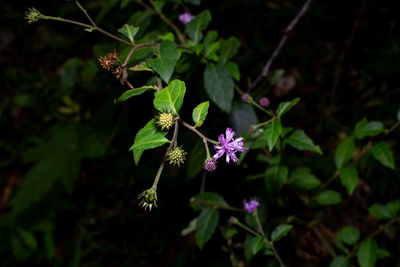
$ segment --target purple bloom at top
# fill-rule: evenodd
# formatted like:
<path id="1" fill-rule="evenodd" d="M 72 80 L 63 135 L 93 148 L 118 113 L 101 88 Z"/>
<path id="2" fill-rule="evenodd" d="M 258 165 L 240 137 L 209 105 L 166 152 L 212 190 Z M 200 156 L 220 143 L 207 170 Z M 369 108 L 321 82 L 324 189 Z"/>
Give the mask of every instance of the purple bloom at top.
<path id="1" fill-rule="evenodd" d="M 225 154 L 226 156 L 226 162 L 230 164 L 230 159 L 231 160 L 236 163 L 238 160 L 237 155 L 236 157 L 236 152 L 242 152 L 246 149 L 249 149 L 245 147 L 243 147 L 243 137 L 237 138 L 233 140 L 235 133 L 231 128 L 227 128 L 226 131 L 225 136 L 222 134 L 218 137 L 219 145 L 215 145 L 214 148 L 216 150 L 216 154 L 213 156 L 213 160 L 216 161 Z"/>
<path id="2" fill-rule="evenodd" d="M 260 204 L 257 200 L 253 199 L 248 202 L 245 200 L 243 200 L 243 202 L 244 210 L 245 210 L 249 213 L 253 213 L 258 207 Z"/>
<path id="3" fill-rule="evenodd" d="M 259 102 L 262 107 L 267 107 L 270 103 L 269 99 L 266 97 L 262 97 Z"/>
<path id="4" fill-rule="evenodd" d="M 180 14 L 179 17 L 180 22 L 184 24 L 185 25 L 189 23 L 195 16 L 194 16 L 188 12 L 187 12 Z"/>

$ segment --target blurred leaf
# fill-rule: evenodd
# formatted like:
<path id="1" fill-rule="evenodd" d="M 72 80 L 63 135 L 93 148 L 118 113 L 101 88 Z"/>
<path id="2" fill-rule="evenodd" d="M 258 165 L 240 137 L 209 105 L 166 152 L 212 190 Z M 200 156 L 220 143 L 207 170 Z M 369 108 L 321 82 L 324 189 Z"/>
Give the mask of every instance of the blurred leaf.
<path id="1" fill-rule="evenodd" d="M 305 134 L 303 130 L 296 130 L 286 138 L 284 139 L 284 143 L 289 145 L 299 150 L 307 150 L 315 152 L 322 155 L 323 154 L 319 146 L 314 144 L 314 142 Z"/>
<path id="2" fill-rule="evenodd" d="M 197 219 L 199 218 L 196 218 L 192 219 L 189 223 L 189 224 L 186 228 L 182 229 L 181 234 L 181 236 L 186 236 L 190 234 L 196 230 Z"/>
<path id="3" fill-rule="evenodd" d="M 340 169 L 347 164 L 347 163 L 351 158 L 356 149 L 355 144 L 355 140 L 354 136 L 349 136 L 340 143 L 335 152 L 335 162 L 338 169 Z"/>
<path id="4" fill-rule="evenodd" d="M 78 80 L 80 75 L 79 71 L 82 65 L 83 65 L 83 61 L 81 59 L 77 58 L 71 58 L 64 63 L 62 67 L 63 73 L 62 77 L 60 81 L 60 85 L 61 89 L 66 90 L 68 90 L 72 88 Z"/>
<path id="5" fill-rule="evenodd" d="M 186 87 L 184 82 L 176 79 L 169 83 L 169 85 L 162 90 L 155 93 L 155 97 L 153 102 L 156 109 L 161 112 L 170 112 L 175 115 L 177 115 L 182 105 L 184 96 L 186 91 Z"/>
<path id="6" fill-rule="evenodd" d="M 371 150 L 372 153 L 375 159 L 377 160 L 383 165 L 391 169 L 395 169 L 394 161 L 392 152 L 390 149 L 389 145 L 385 142 L 381 141 L 373 146 Z"/>
<path id="7" fill-rule="evenodd" d="M 230 37 L 226 40 L 224 40 L 221 42 L 220 49 L 220 60 L 222 63 L 223 64 L 227 63 L 229 59 L 230 59 L 237 53 L 240 46 L 240 40 L 235 37 Z"/>
<path id="8" fill-rule="evenodd" d="M 264 130 L 264 133 L 267 139 L 267 140 L 269 151 L 273 151 L 272 150 L 276 143 L 282 131 L 282 127 L 281 122 L 279 118 L 276 118 L 273 120 L 268 124 L 267 125 Z"/>
<path id="9" fill-rule="evenodd" d="M 209 103 L 209 101 L 207 101 L 200 104 L 193 110 L 192 115 L 193 120 L 195 123 L 195 127 L 200 127 L 204 122 L 208 113 Z"/>
<path id="10" fill-rule="evenodd" d="M 205 208 L 197 218 L 196 227 L 196 231 L 195 236 L 196 242 L 200 249 L 202 249 L 204 245 L 212 236 L 218 224 L 219 218 L 219 211 L 213 208 Z"/>
<path id="11" fill-rule="evenodd" d="M 384 249 L 378 248 L 377 255 L 377 257 L 378 259 L 390 257 L 391 256 L 390 252 Z"/>
<path id="12" fill-rule="evenodd" d="M 231 112 L 230 120 L 234 130 L 236 130 L 235 131 L 238 137 L 243 135 L 247 132 L 250 125 L 258 123 L 257 122 L 257 117 L 255 112 L 253 106 L 249 104 L 242 101 L 240 102 L 235 104 L 232 109 Z M 241 155 L 247 152 L 249 150 L 247 150 L 243 153 L 241 153 Z M 245 139 L 245 143 L 247 141 L 246 137 Z"/>
<path id="13" fill-rule="evenodd" d="M 279 70 L 276 70 L 273 74 L 269 79 L 269 80 L 271 84 L 275 84 L 283 75 L 286 72 L 282 69 L 277 69 Z M 286 103 L 288 102 L 283 102 Z"/>
<path id="14" fill-rule="evenodd" d="M 332 260 L 329 266 L 330 267 L 346 267 L 350 264 L 349 263 L 348 259 L 344 256 L 340 255 L 341 256 L 337 256 L 334 260 Z"/>
<path id="15" fill-rule="evenodd" d="M 140 95 L 145 92 L 150 90 L 154 90 L 156 88 L 153 86 L 144 86 L 138 88 L 127 90 L 117 99 L 117 102 L 122 102 L 134 96 L 139 95 Z"/>
<path id="16" fill-rule="evenodd" d="M 353 226 L 347 226 L 343 228 L 340 233 L 340 237 L 343 242 L 348 245 L 355 245 L 358 241 L 360 237 L 360 233 L 358 229 Z"/>
<path id="17" fill-rule="evenodd" d="M 388 209 L 392 217 L 395 217 L 398 213 L 400 209 L 400 200 L 398 199 L 399 200 L 395 200 L 386 204 L 386 206 Z"/>
<path id="18" fill-rule="evenodd" d="M 239 68 L 237 64 L 231 61 L 230 61 L 225 64 L 225 65 L 228 69 L 230 73 L 234 80 L 235 79 L 237 81 L 241 80 L 240 79 L 240 73 Z"/>
<path id="19" fill-rule="evenodd" d="M 117 30 L 129 39 L 131 43 L 134 43 L 135 39 L 134 41 L 135 36 L 139 30 L 139 27 L 137 27 L 130 25 L 126 24 L 121 28 Z"/>
<path id="20" fill-rule="evenodd" d="M 203 141 L 200 138 L 194 145 L 188 156 L 186 167 L 186 173 L 187 179 L 191 179 L 193 178 L 200 172 L 204 169 L 205 159 L 206 161 L 206 155 Z"/>
<path id="21" fill-rule="evenodd" d="M 312 190 L 317 188 L 320 186 L 321 182 L 318 178 L 313 175 L 313 174 L 305 172 L 301 170 L 298 170 L 291 173 L 290 184 L 294 189 L 299 190 Z"/>
<path id="22" fill-rule="evenodd" d="M 194 210 L 198 210 L 200 208 L 207 208 L 211 206 L 216 205 L 225 207 L 229 207 L 229 205 L 222 196 L 216 193 L 212 192 L 204 192 L 199 194 L 194 197 L 194 200 L 191 205 Z M 202 202 L 206 202 L 207 203 L 202 203 Z M 200 200 L 198 201 L 195 200 Z"/>
<path id="23" fill-rule="evenodd" d="M 197 6 L 201 4 L 201 0 L 184 0 L 184 2 L 189 4 L 196 5 L 197 5 Z"/>
<path id="24" fill-rule="evenodd" d="M 147 60 L 147 64 L 158 73 L 165 82 L 169 83 L 171 77 L 174 71 L 175 66 L 178 60 L 178 52 L 175 43 L 169 40 L 165 40 L 156 50 L 157 58 L 152 58 Z"/>
<path id="25" fill-rule="evenodd" d="M 400 108 L 397 112 L 397 120 L 400 121 Z"/>
<path id="26" fill-rule="evenodd" d="M 250 248 L 253 255 L 255 255 L 264 247 L 265 243 L 264 238 L 262 237 L 253 237 L 249 243 Z"/>
<path id="27" fill-rule="evenodd" d="M 368 136 L 374 136 L 384 131 L 383 125 L 381 122 L 377 121 L 373 121 L 369 122 L 364 118 L 364 119 L 356 123 L 354 131 L 354 134 L 357 139 L 361 139 Z"/>
<path id="28" fill-rule="evenodd" d="M 152 4 L 154 7 L 156 11 L 161 11 L 166 2 L 161 0 L 155 0 L 157 1 L 153 1 Z"/>
<path id="29" fill-rule="evenodd" d="M 231 105 L 234 93 L 234 87 L 233 81 L 231 75 L 229 71 L 225 66 L 211 63 L 207 63 L 204 73 L 204 85 L 208 95 L 214 103 L 224 111 L 229 113 L 231 109 Z"/>
<path id="30" fill-rule="evenodd" d="M 285 113 L 287 112 L 295 105 L 300 101 L 300 99 L 299 97 L 289 101 L 280 103 L 276 111 L 276 115 L 279 117 L 280 117 Z"/>
<path id="31" fill-rule="evenodd" d="M 388 219 L 392 218 L 392 216 L 391 212 L 387 206 L 379 204 L 374 204 L 368 209 L 369 213 L 370 213 L 376 217 L 376 218 L 381 219 Z"/>
<path id="32" fill-rule="evenodd" d="M 352 195 L 358 183 L 358 172 L 356 168 L 352 166 L 353 167 L 350 167 L 342 168 L 340 172 L 340 180 L 343 186 L 346 187 L 347 190 L 350 196 Z"/>
<path id="33" fill-rule="evenodd" d="M 202 32 L 208 25 L 211 20 L 212 19 L 211 14 L 207 9 L 199 14 L 191 21 L 187 24 L 185 29 L 190 38 L 196 43 L 202 40 L 203 37 Z"/>
<path id="34" fill-rule="evenodd" d="M 321 192 L 317 195 L 316 200 L 317 204 L 322 205 L 332 205 L 339 204 L 342 200 L 340 193 L 332 190 L 326 190 Z"/>
<path id="35" fill-rule="evenodd" d="M 361 267 L 374 267 L 377 259 L 377 252 L 378 248 L 376 242 L 372 239 L 367 239 L 367 240 L 363 242 L 357 252 L 357 258 L 358 262 Z"/>
<path id="36" fill-rule="evenodd" d="M 289 233 L 289 232 L 293 227 L 293 225 L 285 224 L 284 225 L 280 225 L 278 226 L 272 231 L 271 236 L 271 241 L 274 242 L 278 241 Z"/>
<path id="37" fill-rule="evenodd" d="M 284 184 L 287 182 L 288 176 L 288 169 L 286 166 L 276 165 L 267 168 L 265 174 L 264 180 L 267 191 L 267 195 L 270 200 L 275 200 Z"/>
<path id="38" fill-rule="evenodd" d="M 141 149 L 137 147 L 133 148 L 135 144 L 143 143 L 143 140 L 147 140 L 144 138 L 150 139 L 154 138 L 154 141 L 158 139 L 158 143 L 154 142 L 152 143 L 148 143 L 147 146 L 151 145 L 156 145 L 153 147 L 156 147 L 165 143 L 169 142 L 169 140 L 164 137 L 167 133 L 168 132 L 162 132 L 158 131 L 156 124 L 156 119 L 152 119 L 140 130 L 138 132 L 135 137 L 134 144 L 129 150 L 133 150 L 134 158 L 136 166 L 137 165 L 144 150 L 145 150 L 152 147 L 145 148 L 143 147 L 147 147 L 144 145 Z"/>
<path id="39" fill-rule="evenodd" d="M 53 259 L 53 258 L 55 254 L 55 249 L 56 249 L 54 240 L 53 235 L 53 233 L 49 231 L 48 231 L 44 233 L 43 238 L 44 251 L 46 256 L 46 259 L 49 260 Z"/>

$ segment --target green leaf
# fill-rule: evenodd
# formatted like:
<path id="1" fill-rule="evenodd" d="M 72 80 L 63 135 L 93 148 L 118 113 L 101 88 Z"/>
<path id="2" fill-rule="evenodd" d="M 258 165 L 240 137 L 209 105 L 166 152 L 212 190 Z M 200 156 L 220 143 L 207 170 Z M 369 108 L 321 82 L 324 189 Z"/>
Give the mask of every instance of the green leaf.
<path id="1" fill-rule="evenodd" d="M 224 40 L 221 42 L 220 49 L 220 60 L 223 64 L 227 63 L 229 59 L 230 59 L 237 53 L 240 46 L 240 41 L 235 37 L 231 37 L 226 40 Z"/>
<path id="2" fill-rule="evenodd" d="M 263 237 L 253 237 L 249 242 L 250 249 L 253 255 L 255 255 L 265 246 L 265 242 Z"/>
<path id="3" fill-rule="evenodd" d="M 349 195 L 352 195 L 358 183 L 358 172 L 356 168 L 354 167 L 347 167 L 340 170 L 340 180 L 343 186 L 346 187 L 347 191 L 348 191 Z"/>
<path id="4" fill-rule="evenodd" d="M 168 132 L 161 132 L 157 130 L 156 119 L 152 119 L 137 133 L 135 138 L 134 143 L 129 150 L 133 150 L 134 158 L 136 166 L 137 165 L 144 150 L 162 145 L 170 141 L 164 137 Z"/>
<path id="5" fill-rule="evenodd" d="M 353 226 L 347 226 L 343 228 L 340 233 L 340 237 L 343 242 L 348 245 L 355 245 L 358 241 L 360 237 L 360 233 L 358 229 Z"/>
<path id="6" fill-rule="evenodd" d="M 321 182 L 319 179 L 312 174 L 306 172 L 302 170 L 298 170 L 291 173 L 290 184 L 294 189 L 299 190 L 312 190 L 317 188 L 320 186 Z"/>
<path id="7" fill-rule="evenodd" d="M 193 178 L 204 169 L 204 167 L 206 156 L 204 145 L 203 141 L 200 139 L 198 139 L 189 153 L 187 158 L 187 162 L 185 164 L 185 168 L 186 176 L 188 180 Z"/>
<path id="8" fill-rule="evenodd" d="M 398 121 L 400 121 L 400 108 L 397 112 L 397 116 L 396 116 Z"/>
<path id="9" fill-rule="evenodd" d="M 241 80 L 240 79 L 240 73 L 239 68 L 237 64 L 231 61 L 230 61 L 225 64 L 225 65 L 228 69 L 230 73 L 234 80 L 235 79 L 237 81 Z"/>
<path id="10" fill-rule="evenodd" d="M 351 135 L 342 141 L 340 145 L 337 148 L 335 152 L 335 162 L 338 169 L 341 169 L 349 161 L 356 149 L 355 144 L 355 140 L 354 136 Z"/>
<path id="11" fill-rule="evenodd" d="M 379 204 L 374 204 L 368 209 L 369 213 L 370 213 L 376 217 L 376 218 L 381 219 L 388 219 L 392 218 L 392 214 L 390 210 L 387 206 Z"/>
<path id="12" fill-rule="evenodd" d="M 312 140 L 305 134 L 303 130 L 296 130 L 290 135 L 284 139 L 284 143 L 289 145 L 299 150 L 307 150 L 315 152 L 322 155 L 323 154 L 319 146 L 314 144 Z"/>
<path id="13" fill-rule="evenodd" d="M 322 205 L 332 205 L 339 204 L 342 200 L 340 193 L 332 190 L 326 190 L 321 192 L 316 196 L 316 200 L 317 204 Z"/>
<path id="14" fill-rule="evenodd" d="M 126 24 L 121 28 L 117 30 L 124 35 L 129 39 L 131 43 L 134 43 L 134 38 L 138 31 L 139 31 L 139 27 L 135 27 L 131 25 Z"/>
<path id="15" fill-rule="evenodd" d="M 281 123 L 280 118 L 276 118 L 273 120 L 268 124 L 267 125 L 264 130 L 264 133 L 267 139 L 267 140 L 269 151 L 273 151 L 272 150 L 276 143 L 282 131 L 282 127 Z"/>
<path id="16" fill-rule="evenodd" d="M 348 259 L 344 256 L 340 255 L 341 256 L 337 256 L 333 261 L 332 260 L 329 266 L 330 267 L 346 267 L 350 264 L 349 263 Z"/>
<path id="17" fill-rule="evenodd" d="M 153 103 L 155 108 L 161 112 L 170 112 L 177 115 L 182 105 L 184 96 L 186 91 L 186 87 L 184 82 L 177 79 L 175 79 L 166 87 L 162 90 L 155 93 L 155 97 Z"/>
<path id="18" fill-rule="evenodd" d="M 374 136 L 384 131 L 384 128 L 382 123 L 378 121 L 374 121 L 368 122 L 364 117 L 364 119 L 356 123 L 354 131 L 354 134 L 357 139 L 361 139 L 368 136 Z"/>
<path id="19" fill-rule="evenodd" d="M 390 252 L 384 249 L 378 248 L 377 255 L 377 257 L 378 259 L 390 257 L 391 256 Z"/>
<path id="20" fill-rule="evenodd" d="M 206 66 L 204 73 L 204 84 L 206 91 L 208 95 L 214 103 L 224 111 L 229 113 L 231 109 L 231 106 L 234 93 L 234 86 L 232 78 L 230 72 L 224 65 L 209 63 Z"/>
<path id="21" fill-rule="evenodd" d="M 289 233 L 289 232 L 293 227 L 293 225 L 285 224 L 284 225 L 280 225 L 278 226 L 272 231 L 271 236 L 271 241 L 275 242 L 278 241 Z"/>
<path id="22" fill-rule="evenodd" d="M 289 101 L 280 103 L 276 111 L 277 116 L 280 117 L 285 113 L 288 111 L 301 100 L 300 99 L 299 97 Z"/>
<path id="23" fill-rule="evenodd" d="M 357 252 L 357 258 L 358 262 L 361 267 L 374 267 L 377 259 L 377 254 L 378 248 L 376 242 L 372 239 L 367 239 L 367 240 L 363 242 Z"/>
<path id="24" fill-rule="evenodd" d="M 389 210 L 391 215 L 391 217 L 395 217 L 398 213 L 398 212 L 400 209 L 400 200 L 398 199 L 399 200 L 395 200 L 386 204 L 386 206 Z"/>
<path id="25" fill-rule="evenodd" d="M 200 208 L 206 208 L 211 206 L 216 205 L 224 207 L 229 207 L 229 205 L 222 196 L 214 192 L 204 192 L 195 196 L 194 199 L 195 200 L 191 205 L 194 210 L 198 210 Z M 196 200 L 201 200 L 197 202 Z M 201 202 L 206 202 L 204 203 Z"/>
<path id="26" fill-rule="evenodd" d="M 157 58 L 152 58 L 147 60 L 147 64 L 158 73 L 165 82 L 169 83 L 171 77 L 174 71 L 175 66 L 178 60 L 178 51 L 174 42 L 169 40 L 165 40 L 156 50 Z"/>
<path id="27" fill-rule="evenodd" d="M 117 99 L 117 103 L 120 102 L 122 102 L 134 96 L 140 95 L 145 92 L 147 91 L 156 89 L 156 87 L 152 86 L 143 86 L 143 87 L 132 89 L 126 91 Z"/>
<path id="28" fill-rule="evenodd" d="M 391 150 L 389 146 L 386 142 L 381 141 L 373 146 L 371 150 L 372 153 L 375 159 L 377 160 L 383 165 L 391 169 L 395 169 L 395 167 L 393 155 Z"/>
<path id="29" fill-rule="evenodd" d="M 202 32 L 208 25 L 211 20 L 212 19 L 211 14 L 207 9 L 199 14 L 191 21 L 186 25 L 186 32 L 192 40 L 196 43 L 202 40 L 203 37 Z"/>
<path id="30" fill-rule="evenodd" d="M 269 80 L 271 84 L 275 84 L 283 75 L 286 72 L 282 69 L 279 69 L 275 71 Z"/>
<path id="31" fill-rule="evenodd" d="M 195 127 L 199 127 L 203 124 L 206 117 L 208 113 L 209 103 L 209 101 L 207 101 L 200 104 L 193 110 L 192 115 L 193 120 L 195 123 Z"/>
<path id="32" fill-rule="evenodd" d="M 181 234 L 181 236 L 188 236 L 186 235 L 190 234 L 196 230 L 197 218 L 192 219 L 189 223 L 189 224 L 186 228 L 182 229 Z"/>
<path id="33" fill-rule="evenodd" d="M 276 200 L 277 196 L 278 196 L 281 189 L 288 179 L 288 169 L 286 166 L 276 165 L 274 166 L 268 167 L 265 172 L 264 180 L 268 197 L 271 201 Z"/>
<path id="34" fill-rule="evenodd" d="M 200 249 L 202 249 L 204 245 L 212 236 L 217 226 L 219 218 L 219 211 L 215 209 L 211 208 L 205 208 L 201 213 L 197 219 L 196 226 L 196 230 L 195 237 L 197 244 L 198 245 Z"/>

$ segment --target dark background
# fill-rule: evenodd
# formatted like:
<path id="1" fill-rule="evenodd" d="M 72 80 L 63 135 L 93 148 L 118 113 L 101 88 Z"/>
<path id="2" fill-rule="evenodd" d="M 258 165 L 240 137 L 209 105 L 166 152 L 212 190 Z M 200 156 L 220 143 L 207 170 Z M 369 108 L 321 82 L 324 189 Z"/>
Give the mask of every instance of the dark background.
<path id="1" fill-rule="evenodd" d="M 145 152 L 138 167 L 134 165 L 132 154 L 128 151 L 138 130 L 154 115 L 151 93 L 120 104 L 112 102 L 126 89 L 108 73 L 100 69 L 96 58 L 122 46 L 100 33 L 89 33 L 76 26 L 54 21 L 42 21 L 29 25 L 23 17 L 27 8 L 33 6 L 45 14 L 86 21 L 73 1 L 6 1 L 1 4 L 0 46 L 1 78 L 0 103 L 0 188 L 2 195 L 0 210 L 0 262 L 2 266 L 51 266 L 121 266 L 230 266 L 229 255 L 220 251 L 224 241 L 218 231 L 201 252 L 197 247 L 193 235 L 182 237 L 180 233 L 197 214 L 189 206 L 190 198 L 199 192 L 202 174 L 198 174 L 192 179 L 187 179 L 188 167 L 165 169 L 158 187 L 158 207 L 150 213 L 138 208 L 136 196 L 151 185 L 166 148 L 159 148 Z M 273 85 L 263 82 L 254 93 L 255 100 L 267 95 L 274 108 L 281 102 L 299 96 L 302 100 L 285 120 L 285 125 L 303 129 L 325 152 L 326 158 L 308 158 L 294 151 L 293 161 L 304 160 L 313 166 L 321 180 L 326 180 L 334 170 L 332 155 L 341 137 L 352 129 L 356 121 L 366 117 L 370 120 L 380 120 L 389 126 L 393 122 L 399 105 L 400 41 L 399 17 L 400 5 L 399 1 L 315 1 L 290 35 L 288 41 L 272 65 L 272 70 L 285 69 L 285 80 L 294 84 Z M 244 90 L 258 75 L 282 36 L 282 31 L 297 13 L 304 1 L 231 1 L 202 1 L 200 6 L 188 6 L 194 15 L 208 8 L 214 18 L 207 29 L 217 29 L 221 37 L 237 36 L 242 43 L 235 59 L 241 70 L 240 85 Z M 63 161 L 62 144 L 72 138 L 65 125 L 74 125 L 80 145 L 86 141 L 79 139 L 94 133 L 95 147 L 80 161 L 77 178 L 68 194 L 58 182 L 39 202 L 12 218 L 13 198 L 17 195 L 26 174 L 40 158 L 29 159 L 29 153 L 41 144 L 54 140 L 54 126 L 60 127 L 66 136 L 60 136 L 61 144 L 55 145 L 51 155 Z M 374 202 L 388 202 L 399 193 L 398 173 L 385 174 L 374 167 L 362 177 L 367 181 L 358 188 L 354 197 L 346 202 L 339 210 L 327 209 L 322 217 L 322 228 L 331 238 L 342 225 L 354 224 L 364 236 L 376 229 L 378 222 L 365 215 L 367 207 Z M 206 190 L 220 193 L 233 206 L 241 207 L 243 199 L 254 195 L 266 201 L 263 188 L 244 179 L 248 174 L 259 173 L 263 166 L 250 154 L 242 166 L 222 166 L 206 178 Z M 288 266 L 328 266 L 330 255 L 303 229 L 297 229 L 277 247 Z M 39 241 L 46 231 L 37 230 L 43 222 L 50 223 L 55 256 L 46 260 L 46 245 L 40 241 L 37 249 L 21 262 L 11 249 L 16 229 L 21 228 L 33 231 Z M 101 9 L 111 1 L 84 1 L 84 5 L 93 16 L 99 13 L 98 24 L 113 33 L 129 20 L 131 14 L 143 8 L 133 2 L 123 10 L 117 5 L 107 10 Z M 203 66 L 199 65 L 180 75 L 188 89 L 184 105 L 192 107 L 207 99 L 202 84 Z M 308 218 L 319 216 L 315 211 L 302 209 L 293 195 L 283 189 L 288 204 L 284 208 L 272 202 L 267 209 L 277 218 L 296 213 Z M 214 140 L 229 124 L 229 117 L 212 104 L 203 131 Z M 395 233 L 378 237 L 380 246 L 391 251 L 393 255 L 399 255 L 399 237 Z M 163 11 L 183 30 L 176 17 L 185 10 L 178 5 L 168 3 Z M 178 139 L 189 152 L 197 140 L 191 132 L 183 132 Z M 169 30 L 159 18 L 154 15 L 148 30 Z M 135 84 L 143 84 L 151 75 L 135 74 L 130 79 Z M 264 266 L 273 262 L 256 255 L 251 265 Z M 396 152 L 399 134 L 395 132 L 390 138 Z M 396 258 L 383 260 L 381 266 L 394 266 Z M 190 119 L 191 108 L 183 109 L 183 117 Z M 221 220 L 227 220 L 231 214 L 223 212 Z M 336 89 L 333 81 L 341 69 Z M 234 97 L 240 104 L 240 95 Z M 353 29 L 358 16 L 359 24 Z M 78 145 L 77 151 L 86 150 Z"/>

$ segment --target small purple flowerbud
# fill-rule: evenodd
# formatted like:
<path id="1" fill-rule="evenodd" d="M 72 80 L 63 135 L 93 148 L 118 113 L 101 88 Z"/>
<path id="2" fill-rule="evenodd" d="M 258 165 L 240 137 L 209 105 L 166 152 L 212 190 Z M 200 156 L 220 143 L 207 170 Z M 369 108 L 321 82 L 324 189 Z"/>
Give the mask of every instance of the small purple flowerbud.
<path id="1" fill-rule="evenodd" d="M 215 170 L 216 169 L 216 165 L 214 161 L 211 159 L 212 160 L 207 160 L 204 166 L 204 168 L 206 171 L 211 172 Z"/>
<path id="2" fill-rule="evenodd" d="M 179 17 L 180 22 L 184 24 L 185 25 L 189 23 L 195 16 L 194 16 L 188 12 L 187 12 L 180 14 Z"/>
<path id="3" fill-rule="evenodd" d="M 249 213 L 253 213 L 258 207 L 259 206 L 259 202 L 257 200 L 253 199 L 248 202 L 245 200 L 243 200 L 244 210 L 245 210 Z"/>
<path id="4" fill-rule="evenodd" d="M 262 97 L 259 102 L 262 107 L 266 107 L 269 106 L 270 102 L 268 98 L 266 97 Z"/>
<path id="5" fill-rule="evenodd" d="M 245 93 L 243 94 L 242 95 L 242 100 L 247 102 L 249 97 L 249 94 Z"/>
<path id="6" fill-rule="evenodd" d="M 229 224 L 230 223 L 233 224 L 237 222 L 237 218 L 232 216 L 228 219 Z"/>
<path id="7" fill-rule="evenodd" d="M 254 128 L 253 127 L 249 127 L 248 129 L 248 133 L 253 134 L 254 132 Z"/>

